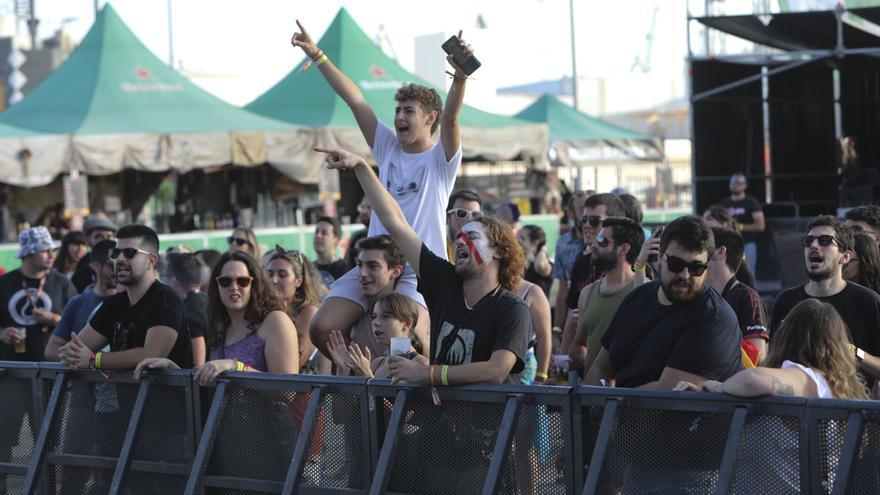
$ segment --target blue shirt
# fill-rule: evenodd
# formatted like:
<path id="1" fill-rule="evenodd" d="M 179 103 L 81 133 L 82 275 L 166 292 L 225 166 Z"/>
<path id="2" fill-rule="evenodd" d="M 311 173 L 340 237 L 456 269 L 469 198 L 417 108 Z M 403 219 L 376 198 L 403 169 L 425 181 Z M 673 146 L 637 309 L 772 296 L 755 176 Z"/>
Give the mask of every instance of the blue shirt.
<path id="1" fill-rule="evenodd" d="M 570 280 L 572 270 L 577 256 L 584 251 L 585 247 L 583 241 L 574 239 L 570 231 L 558 238 L 556 246 L 553 266 L 551 274 L 553 278 L 566 281 Z"/>
<path id="2" fill-rule="evenodd" d="M 53 331 L 53 335 L 57 336 L 66 341 L 69 341 L 71 332 L 75 332 L 79 333 L 89 322 L 91 318 L 106 297 L 99 296 L 95 293 L 93 288 L 90 287 L 84 292 L 72 298 L 64 308 L 60 322 Z"/>

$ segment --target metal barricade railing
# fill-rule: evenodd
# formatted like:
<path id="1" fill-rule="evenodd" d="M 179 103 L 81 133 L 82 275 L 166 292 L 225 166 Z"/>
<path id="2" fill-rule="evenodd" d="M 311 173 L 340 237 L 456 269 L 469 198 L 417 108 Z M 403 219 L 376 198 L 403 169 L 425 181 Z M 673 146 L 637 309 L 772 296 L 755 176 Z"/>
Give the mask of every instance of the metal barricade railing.
<path id="1" fill-rule="evenodd" d="M 674 393 L 619 389 L 505 385 L 443 387 L 439 392 L 443 405 L 434 405 L 428 388 L 360 378 L 242 373 L 226 373 L 211 387 L 196 387 L 191 370 L 161 370 L 136 383 L 128 372 L 105 375 L 49 363 L 0 363 L 0 455 L 0 493 L 304 493 L 398 493 L 567 494 L 668 492 L 683 493 L 745 493 L 880 494 L 880 402 L 768 397 L 748 400 L 703 393 Z"/>

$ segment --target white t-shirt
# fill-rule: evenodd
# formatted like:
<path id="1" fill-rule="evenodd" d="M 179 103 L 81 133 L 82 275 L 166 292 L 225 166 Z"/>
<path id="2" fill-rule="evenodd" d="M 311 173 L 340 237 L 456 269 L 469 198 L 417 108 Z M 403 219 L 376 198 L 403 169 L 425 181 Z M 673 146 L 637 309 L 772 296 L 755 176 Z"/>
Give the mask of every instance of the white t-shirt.
<path id="1" fill-rule="evenodd" d="M 372 153 L 379 169 L 379 179 L 400 206 L 409 224 L 432 252 L 447 260 L 446 241 L 446 216 L 445 209 L 452 191 L 462 158 L 462 151 L 460 147 L 448 162 L 441 142 L 436 143 L 427 151 L 414 154 L 405 152 L 399 143 L 395 132 L 381 121 L 377 123 Z M 373 212 L 368 233 L 370 237 L 389 233 Z"/>
<path id="2" fill-rule="evenodd" d="M 816 385 L 818 397 L 821 398 L 835 398 L 826 379 L 821 372 L 818 372 L 810 368 L 789 360 L 785 360 L 782 364 L 781 369 L 793 368 L 797 368 L 804 372 Z"/>

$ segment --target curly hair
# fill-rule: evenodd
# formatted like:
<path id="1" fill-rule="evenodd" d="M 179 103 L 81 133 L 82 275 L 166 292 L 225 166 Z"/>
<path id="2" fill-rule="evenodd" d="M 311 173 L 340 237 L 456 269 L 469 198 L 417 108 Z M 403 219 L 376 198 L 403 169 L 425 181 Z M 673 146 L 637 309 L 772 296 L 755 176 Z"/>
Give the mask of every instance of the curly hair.
<path id="1" fill-rule="evenodd" d="M 442 100 L 437 91 L 431 88 L 413 83 L 404 83 L 397 91 L 395 95 L 395 101 L 400 102 L 413 100 L 419 103 L 426 114 L 436 110 L 437 118 L 432 125 L 431 132 L 433 134 L 439 125 L 439 117 L 442 111 Z"/>
<path id="2" fill-rule="evenodd" d="M 854 249 L 855 257 L 849 262 L 858 261 L 858 275 L 854 281 L 859 284 L 876 292 L 880 292 L 880 250 L 874 240 L 871 236 L 862 232 L 856 232 L 853 237 L 854 239 Z"/>
<path id="3" fill-rule="evenodd" d="M 217 280 L 221 273 L 224 266 L 229 262 L 240 262 L 245 265 L 252 280 L 250 286 L 250 296 L 245 309 L 245 319 L 247 323 L 247 328 L 253 333 L 257 331 L 260 325 L 269 313 L 273 311 L 285 311 L 283 306 L 266 280 L 262 270 L 251 256 L 243 252 L 233 251 L 222 254 L 212 272 L 208 292 L 207 317 L 208 321 L 206 340 L 208 356 L 213 349 L 222 349 L 225 343 L 225 339 L 231 320 L 227 311 L 220 298 Z"/>
<path id="4" fill-rule="evenodd" d="M 807 299 L 797 304 L 787 315 L 771 341 L 764 366 L 779 368 L 786 359 L 821 372 L 826 379 L 835 397 L 841 399 L 868 399 L 865 385 L 857 371 L 856 358 L 850 348 L 850 339 L 845 323 L 831 304 L 814 299 Z"/>
<path id="5" fill-rule="evenodd" d="M 501 255 L 499 260 L 500 264 L 498 276 L 500 285 L 507 290 L 514 291 L 525 271 L 526 263 L 525 255 L 510 226 L 498 218 L 491 215 L 484 215 L 473 220 L 480 223 L 485 227 L 490 245 Z"/>

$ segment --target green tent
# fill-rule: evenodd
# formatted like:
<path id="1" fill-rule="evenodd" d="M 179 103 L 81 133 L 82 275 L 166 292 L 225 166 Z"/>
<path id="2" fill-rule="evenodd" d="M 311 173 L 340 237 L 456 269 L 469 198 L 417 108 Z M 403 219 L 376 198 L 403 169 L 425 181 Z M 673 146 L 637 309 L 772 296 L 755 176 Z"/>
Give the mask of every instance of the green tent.
<path id="1" fill-rule="evenodd" d="M 315 128 L 315 144 L 343 146 L 359 153 L 369 153 L 352 114 L 343 100 L 337 96 L 316 68 L 304 69 L 304 60 L 286 76 L 245 108 L 265 116 Z M 356 83 L 379 119 L 393 126 L 394 94 L 403 83 L 408 82 L 431 85 L 407 71 L 383 52 L 360 28 L 344 7 L 338 13 L 318 43 L 329 59 Z M 518 156 L 530 158 L 544 157 L 547 149 L 547 126 L 489 113 L 464 105 L 459 120 L 462 131 L 463 153 L 465 157 L 481 157 L 491 160 L 511 159 Z M 438 45 L 438 57 L 444 56 Z"/>
<path id="2" fill-rule="evenodd" d="M 267 162 L 267 132 L 277 132 L 291 139 L 302 134 L 296 126 L 254 114 L 226 103 L 194 85 L 151 53 L 125 24 L 109 3 L 102 10 L 89 32 L 68 59 L 22 100 L 0 115 L 0 123 L 47 134 L 68 135 L 71 149 L 63 162 L 33 164 L 45 177 L 73 169 L 96 175 L 115 173 L 127 168 L 154 171 L 212 166 L 225 164 L 254 165 Z M 0 136 L 6 135 L 0 127 Z"/>
<path id="3" fill-rule="evenodd" d="M 517 114 L 516 117 L 528 121 L 545 123 L 549 126 L 550 142 L 557 158 L 565 162 L 567 158 L 577 161 L 576 155 L 584 156 L 583 150 L 588 149 L 594 150 L 589 155 L 594 158 L 621 157 L 637 159 L 658 159 L 662 155 L 654 137 L 633 131 L 585 114 L 564 103 L 552 95 L 544 94 L 532 104 Z M 605 149 L 597 154 L 596 149 Z"/>

